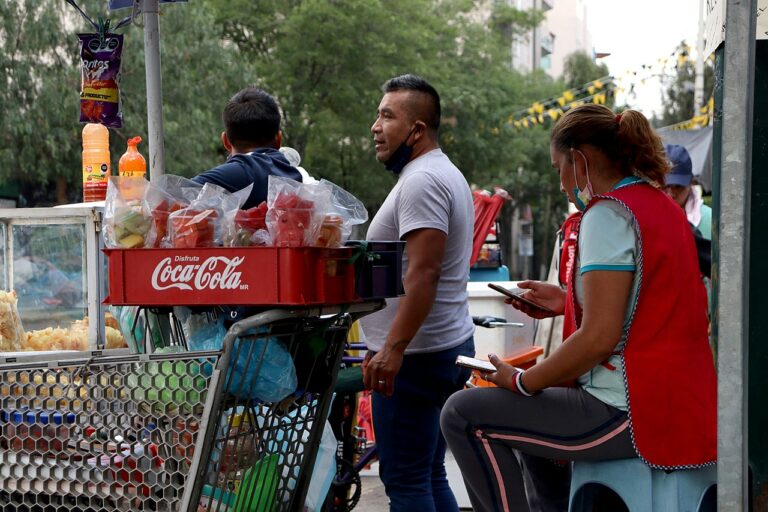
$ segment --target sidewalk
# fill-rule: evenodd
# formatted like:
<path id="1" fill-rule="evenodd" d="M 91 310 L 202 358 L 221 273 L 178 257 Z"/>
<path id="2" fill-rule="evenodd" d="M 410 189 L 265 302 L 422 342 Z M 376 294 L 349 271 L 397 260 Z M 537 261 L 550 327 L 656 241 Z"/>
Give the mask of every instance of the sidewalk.
<path id="1" fill-rule="evenodd" d="M 378 464 L 374 463 L 370 470 L 361 472 L 362 491 L 360 500 L 358 504 L 354 509 L 355 512 L 389 512 L 388 500 L 384 490 L 384 487 L 378 476 Z M 450 452 L 446 453 L 446 468 L 450 484 L 462 511 L 472 511 L 458 467 Z"/>

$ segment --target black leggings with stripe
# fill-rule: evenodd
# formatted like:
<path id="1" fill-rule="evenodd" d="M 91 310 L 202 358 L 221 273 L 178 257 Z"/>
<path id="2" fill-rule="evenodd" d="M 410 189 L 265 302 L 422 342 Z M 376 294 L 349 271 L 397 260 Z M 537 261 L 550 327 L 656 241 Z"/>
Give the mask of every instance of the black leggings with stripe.
<path id="1" fill-rule="evenodd" d="M 475 512 L 494 512 L 567 509 L 570 471 L 552 461 L 602 460 L 637 457 L 632 444 L 627 413 L 605 404 L 580 388 L 550 388 L 532 397 L 526 397 L 501 388 L 473 388 L 453 394 L 444 407 L 441 416 L 441 427 L 449 447 L 460 468 Z M 524 461 L 525 471 L 521 470 L 520 460 Z"/>

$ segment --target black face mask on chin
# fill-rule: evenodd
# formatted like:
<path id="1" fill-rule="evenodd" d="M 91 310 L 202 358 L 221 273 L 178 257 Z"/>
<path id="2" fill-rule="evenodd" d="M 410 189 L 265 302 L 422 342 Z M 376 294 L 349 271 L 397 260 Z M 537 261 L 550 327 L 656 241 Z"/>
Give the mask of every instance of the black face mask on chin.
<path id="1" fill-rule="evenodd" d="M 398 176 L 402 170 L 410 160 L 413 152 L 412 146 L 408 146 L 407 142 L 416 127 L 414 126 L 401 144 L 392 154 L 386 162 L 384 162 L 385 168 Z"/>

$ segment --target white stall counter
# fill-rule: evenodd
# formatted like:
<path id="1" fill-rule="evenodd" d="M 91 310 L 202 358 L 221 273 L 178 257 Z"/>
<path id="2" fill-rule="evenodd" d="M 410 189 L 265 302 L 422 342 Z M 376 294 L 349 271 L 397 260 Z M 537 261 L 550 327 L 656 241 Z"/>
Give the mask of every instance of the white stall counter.
<path id="1" fill-rule="evenodd" d="M 503 358 L 532 346 L 534 341 L 535 320 L 522 313 L 505 303 L 505 296 L 489 288 L 487 282 L 468 282 L 467 287 L 469 298 L 469 306 L 470 314 L 474 316 L 484 316 L 488 315 L 503 318 L 508 322 L 516 322 L 523 323 L 524 327 L 517 327 L 511 326 L 490 328 L 476 327 L 474 338 L 477 357 L 483 359 L 487 359 L 487 354 L 492 352 Z M 517 281 L 493 282 L 500 286 L 511 289 L 516 287 Z"/>

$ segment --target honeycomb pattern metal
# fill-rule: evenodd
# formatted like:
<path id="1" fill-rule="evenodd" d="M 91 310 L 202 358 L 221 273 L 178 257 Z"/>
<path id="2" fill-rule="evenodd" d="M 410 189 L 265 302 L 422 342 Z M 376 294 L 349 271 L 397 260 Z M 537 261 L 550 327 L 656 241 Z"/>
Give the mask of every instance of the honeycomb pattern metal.
<path id="1" fill-rule="evenodd" d="M 210 380 L 203 372 L 204 365 L 216 364 L 216 356 L 192 357 L 188 354 L 175 354 L 173 358 L 150 359 L 146 356 L 108 357 L 50 365 L 0 366 L 0 490 L 0 510 L 8 512 L 52 511 L 151 510 L 156 511 L 177 510 L 188 476 L 191 457 L 197 441 Z"/>
<path id="2" fill-rule="evenodd" d="M 107 356 L 94 355 L 89 360 L 0 365 L 0 510 L 7 512 L 58 511 L 246 511 L 256 510 L 285 511 L 302 510 L 328 409 L 350 320 L 349 315 L 331 319 L 307 318 L 276 322 L 224 346 L 221 352 L 185 352 L 159 355 Z M 289 355 L 296 372 L 296 389 L 278 401 L 255 398 L 251 392 L 269 362 L 267 346 L 279 343 Z"/>

